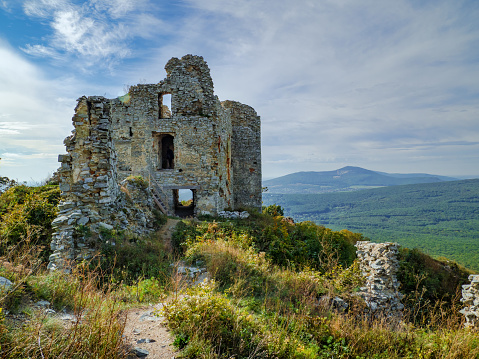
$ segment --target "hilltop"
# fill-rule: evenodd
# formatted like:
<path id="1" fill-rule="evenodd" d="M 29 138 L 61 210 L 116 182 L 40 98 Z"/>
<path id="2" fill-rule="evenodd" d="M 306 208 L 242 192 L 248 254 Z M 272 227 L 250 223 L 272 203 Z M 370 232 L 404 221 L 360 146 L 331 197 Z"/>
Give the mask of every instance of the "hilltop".
<path id="1" fill-rule="evenodd" d="M 356 242 L 367 239 L 361 234 L 346 230 L 336 231 L 307 221 L 298 223 L 284 216 L 283 208 L 276 205 L 264 207 L 262 213 L 252 210 L 245 220 L 206 216 L 189 220 L 177 218 L 173 221 L 162 216 L 157 220 L 158 232 L 150 236 L 139 236 L 119 228 L 104 228 L 96 257 L 74 267 L 71 273 L 44 270 L 51 251 L 51 221 L 55 218 L 60 194 L 57 185 L 37 187 L 15 186 L 0 194 L 0 275 L 13 283 L 5 294 L 0 297 L 0 353 L 2 358 L 131 358 L 132 349 L 127 340 L 131 339 L 138 344 L 144 337 L 123 338 L 137 328 L 125 327 L 128 314 L 140 320 L 140 306 L 149 304 L 146 320 L 154 321 L 160 316 L 174 337 L 173 345 L 181 350 L 177 357 L 218 359 L 227 357 L 248 358 L 308 359 L 319 358 L 470 358 L 479 356 L 478 332 L 463 328 L 463 317 L 458 311 L 462 306 L 456 293 L 468 280 L 468 272 L 453 262 L 436 260 L 419 251 L 401 248 L 398 254 L 398 278 L 405 308 L 400 322 L 369 312 L 357 293 L 364 284 L 355 247 Z M 180 262 L 189 277 L 198 267 L 210 280 L 192 288 L 180 277 Z M 151 345 L 143 340 L 141 349 Z M 86 230 L 77 226 L 77 232 Z"/>
<path id="2" fill-rule="evenodd" d="M 402 174 L 379 172 L 373 171 L 359 167 L 347 166 L 334 171 L 308 172 L 297 172 L 273 179 L 263 181 L 263 186 L 268 187 L 268 193 L 321 193 L 347 191 L 380 187 L 422 183 L 433 183 L 457 180 L 456 178 L 419 173 Z"/>

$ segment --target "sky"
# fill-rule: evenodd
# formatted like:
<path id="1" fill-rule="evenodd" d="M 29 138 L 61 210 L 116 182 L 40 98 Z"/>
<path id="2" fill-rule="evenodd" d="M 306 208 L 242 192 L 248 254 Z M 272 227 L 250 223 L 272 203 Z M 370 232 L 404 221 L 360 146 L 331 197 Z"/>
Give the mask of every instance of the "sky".
<path id="1" fill-rule="evenodd" d="M 58 168 L 57 156 L 66 152 L 62 141 L 73 129 L 71 122 L 77 97 L 97 95 L 113 98 L 124 94 L 129 85 L 158 82 L 165 78 L 164 66 L 170 58 L 193 54 L 203 56 L 210 67 L 216 94 L 222 100 L 236 100 L 254 107 L 261 117 L 263 177 L 267 179 L 299 171 L 328 171 L 351 165 L 391 173 L 428 173 L 441 175 L 479 177 L 479 1 L 442 0 L 186 0 L 0 0 L 0 175 L 28 182 L 42 181 Z"/>

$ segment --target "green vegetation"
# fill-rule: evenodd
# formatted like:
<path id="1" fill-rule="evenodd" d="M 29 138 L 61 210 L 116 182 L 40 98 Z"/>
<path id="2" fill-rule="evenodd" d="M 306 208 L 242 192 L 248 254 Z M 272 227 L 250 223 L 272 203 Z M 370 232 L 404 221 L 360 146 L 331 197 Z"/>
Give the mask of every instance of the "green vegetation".
<path id="1" fill-rule="evenodd" d="M 46 271 L 46 263 L 51 252 L 49 246 L 52 231 L 51 222 L 56 217 L 59 194 L 58 186 L 49 185 L 31 187 L 15 184 L 0 194 L 0 275 L 15 283 L 11 291 L 0 291 L 0 357 L 13 359 L 20 358 L 127 358 L 129 351 L 122 337 L 125 321 L 123 310 L 129 305 L 159 300 L 165 297 L 171 286 L 171 259 L 157 238 L 136 238 L 115 230 L 102 233 L 105 242 L 98 255 L 89 263 L 82 263 L 70 274 Z M 49 315 L 31 305 L 38 300 L 48 300 L 58 315 Z M 70 323 L 59 318 L 63 312 L 77 319 Z M 88 227 L 80 227 L 76 230 L 88 236 Z"/>
<path id="2" fill-rule="evenodd" d="M 183 242 L 175 241 L 178 251 L 184 253 L 186 260 L 194 263 L 200 261 L 206 264 L 213 281 L 188 290 L 185 296 L 170 303 L 163 311 L 176 336 L 175 343 L 182 351 L 182 358 L 248 358 L 252 357 L 271 358 L 469 358 L 479 356 L 479 337 L 477 333 L 461 329 L 461 319 L 457 312 L 458 306 L 457 290 L 469 274 L 456 266 L 448 266 L 416 250 L 403 250 L 400 257 L 401 269 L 399 276 L 405 282 L 404 289 L 411 290 L 404 300 L 407 308 L 402 324 L 380 317 L 372 318 L 364 312 L 364 304 L 353 294 L 363 281 L 354 257 L 348 257 L 349 247 L 363 236 L 347 231 L 335 232 L 309 222 L 293 224 L 280 215 L 257 214 L 245 221 L 183 222 L 177 227 L 176 238 L 183 238 Z M 335 312 L 327 301 L 318 300 L 325 295 L 332 297 L 338 295 L 350 303 L 348 313 Z M 286 256 L 269 244 L 278 241 L 289 251 L 299 251 L 293 256 Z M 300 253 L 313 253 L 314 243 L 318 246 L 318 261 Z M 283 208 L 271 205 L 263 211 L 277 214 Z M 287 246 L 294 234 L 296 248 Z"/>
<path id="3" fill-rule="evenodd" d="M 139 187 L 144 189 L 148 187 L 149 185 L 148 180 L 147 180 L 141 176 L 130 176 L 125 179 L 125 180 L 132 183 L 136 184 Z"/>
<path id="4" fill-rule="evenodd" d="M 399 186 L 344 193 L 312 194 L 305 195 L 263 194 L 264 204 L 275 203 L 285 208 L 285 214 L 299 220 L 309 220 L 336 230 L 345 228 L 362 233 L 376 242 L 395 241 L 406 247 L 419 249 L 437 257 L 444 257 L 454 260 L 471 269 L 479 270 L 479 189 L 479 179 Z"/>
<path id="5" fill-rule="evenodd" d="M 17 246 L 26 238 L 33 243 L 43 247 L 42 255 L 44 260 L 48 258 L 52 231 L 51 223 L 56 216 L 60 193 L 58 186 L 52 185 L 46 185 L 38 187 L 31 187 L 24 185 L 15 185 L 0 194 L 0 255 L 4 255 L 9 251 L 11 247 Z"/>
<path id="6" fill-rule="evenodd" d="M 355 254 L 355 241 L 367 239 L 361 234 L 347 230 L 335 231 L 310 222 L 294 223 L 282 207 L 274 204 L 244 220 L 228 220 L 210 217 L 179 222 L 172 237 L 173 255 L 166 251 L 156 236 L 138 238 L 116 230 L 102 232 L 104 243 L 97 257 L 76 267 L 71 274 L 45 271 L 45 261 L 50 230 L 48 216 L 54 217 L 59 190 L 46 186 L 34 188 L 15 186 L 0 194 L 1 209 L 0 228 L 21 228 L 1 232 L 0 275 L 14 282 L 13 290 L 0 294 L 0 357 L 5 358 L 126 358 L 129 351 L 122 339 L 125 322 L 123 309 L 146 302 L 168 301 L 162 313 L 175 336 L 174 344 L 182 349 L 180 357 L 188 358 L 479 358 L 479 333 L 463 329 L 459 310 L 458 289 L 467 279 L 468 273 L 452 262 L 438 261 L 417 250 L 401 249 L 399 279 L 406 296 L 403 300 L 406 309 L 401 322 L 367 313 L 363 302 L 355 294 L 364 281 Z M 189 263 L 199 263 L 207 267 L 211 281 L 181 292 L 171 265 L 174 255 Z M 57 312 L 65 311 L 80 319 L 68 324 L 30 305 L 40 299 L 48 300 Z M 350 304 L 348 310 L 343 312 L 334 308 L 329 299 L 339 296 Z M 88 235 L 88 228 L 80 227 L 76 230 Z M 15 227 L 12 212 L 22 225 Z"/>

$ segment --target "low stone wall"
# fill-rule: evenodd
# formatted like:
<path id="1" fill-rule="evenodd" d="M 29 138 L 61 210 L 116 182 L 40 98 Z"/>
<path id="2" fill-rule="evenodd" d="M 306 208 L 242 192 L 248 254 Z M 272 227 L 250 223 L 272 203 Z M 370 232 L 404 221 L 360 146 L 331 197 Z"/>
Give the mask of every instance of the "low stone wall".
<path id="1" fill-rule="evenodd" d="M 478 319 L 479 317 L 479 275 L 470 275 L 468 279 L 472 282 L 466 285 L 462 285 L 462 297 L 461 302 L 463 302 L 466 307 L 459 311 L 464 315 L 466 320 L 465 327 L 476 327 L 479 323 Z"/>
<path id="2" fill-rule="evenodd" d="M 382 243 L 372 243 L 368 241 L 361 241 L 356 243 L 357 251 L 357 255 L 360 261 L 360 268 L 366 279 L 366 284 L 361 288 L 358 294 L 364 299 L 369 309 L 373 312 L 381 312 L 387 315 L 391 315 L 399 313 L 404 307 L 400 301 L 403 296 L 398 290 L 400 284 L 397 279 L 396 275 L 399 265 L 397 257 L 398 251 L 398 245 L 390 242 Z"/>

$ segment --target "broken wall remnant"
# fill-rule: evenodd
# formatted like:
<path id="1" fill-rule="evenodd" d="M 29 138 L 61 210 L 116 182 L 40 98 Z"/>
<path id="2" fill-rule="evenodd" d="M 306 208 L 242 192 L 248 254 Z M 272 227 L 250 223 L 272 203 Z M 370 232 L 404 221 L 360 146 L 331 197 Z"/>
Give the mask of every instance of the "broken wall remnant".
<path id="1" fill-rule="evenodd" d="M 470 275 L 468 278 L 471 284 L 463 285 L 462 288 L 462 296 L 461 301 L 466 306 L 459 312 L 464 315 L 466 320 L 464 324 L 466 328 L 469 327 L 473 328 L 478 326 L 479 320 L 479 275 Z"/>
<path id="2" fill-rule="evenodd" d="M 96 250 L 95 241 L 101 240 L 100 227 L 107 229 L 128 224 L 136 234 L 151 230 L 151 207 L 156 203 L 165 214 L 174 214 L 178 204 L 178 190 L 187 189 L 193 192 L 192 215 L 206 214 L 215 215 L 227 208 L 232 210 L 250 208 L 261 209 L 261 160 L 260 119 L 252 107 L 228 100 L 222 104 L 214 93 L 210 70 L 201 56 L 186 55 L 180 59 L 172 58 L 165 66 L 167 77 L 156 84 L 141 84 L 131 87 L 126 95 L 113 99 L 96 96 L 79 98 L 73 119 L 74 133 L 65 139 L 67 154 L 59 156 L 61 199 L 59 215 L 52 224 L 56 229 L 51 246 L 54 252 L 50 259 L 50 267 L 64 267 L 63 262 L 90 258 Z M 132 202 L 125 188 L 120 191 L 120 182 L 133 176 L 141 176 L 148 181 L 149 186 L 143 190 L 145 194 L 136 198 L 142 205 Z M 94 239 L 88 241 L 78 232 L 94 232 Z M 166 97 L 171 97 L 171 108 L 167 107 Z M 137 220 L 141 211 L 145 220 Z"/>
<path id="3" fill-rule="evenodd" d="M 261 168 L 261 148 L 260 119 L 255 110 L 251 107 L 235 101 L 225 101 L 221 103 L 228 112 L 232 121 L 233 128 L 232 145 L 232 160 L 234 176 L 233 184 L 233 188 L 235 208 L 240 208 L 257 207 L 257 203 L 262 202 L 261 193 L 255 189 L 262 187 Z"/>
<path id="4" fill-rule="evenodd" d="M 356 243 L 357 253 L 360 263 L 360 268 L 366 279 L 366 284 L 360 288 L 358 295 L 362 297 L 371 312 L 380 312 L 389 315 L 401 311 L 404 307 L 400 301 L 403 296 L 398 290 L 400 284 L 397 279 L 396 274 L 399 268 L 398 255 L 398 244 L 389 242 L 383 243 L 372 243 L 368 241 L 360 241 Z"/>

